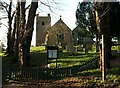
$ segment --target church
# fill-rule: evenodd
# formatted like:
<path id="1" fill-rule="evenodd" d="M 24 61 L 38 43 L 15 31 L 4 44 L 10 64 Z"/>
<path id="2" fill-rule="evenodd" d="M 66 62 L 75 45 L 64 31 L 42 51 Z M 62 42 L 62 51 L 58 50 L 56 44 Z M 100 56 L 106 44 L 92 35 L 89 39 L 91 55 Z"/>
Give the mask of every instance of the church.
<path id="1" fill-rule="evenodd" d="M 66 46 L 73 45 L 72 31 L 71 30 L 63 21 L 60 15 L 60 18 L 55 24 L 51 26 L 51 17 L 49 13 L 47 16 L 39 16 L 37 13 L 36 20 L 36 46 L 46 45 L 49 46 L 54 46 L 58 45 L 62 46 L 66 48 Z"/>

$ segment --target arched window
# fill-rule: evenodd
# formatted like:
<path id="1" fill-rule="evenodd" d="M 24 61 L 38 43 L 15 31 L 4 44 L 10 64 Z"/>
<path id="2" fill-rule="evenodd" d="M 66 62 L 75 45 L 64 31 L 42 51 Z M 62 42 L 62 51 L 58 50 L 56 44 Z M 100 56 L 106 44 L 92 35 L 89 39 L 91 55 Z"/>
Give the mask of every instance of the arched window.
<path id="1" fill-rule="evenodd" d="M 44 21 L 42 21 L 42 25 L 45 25 Z"/>

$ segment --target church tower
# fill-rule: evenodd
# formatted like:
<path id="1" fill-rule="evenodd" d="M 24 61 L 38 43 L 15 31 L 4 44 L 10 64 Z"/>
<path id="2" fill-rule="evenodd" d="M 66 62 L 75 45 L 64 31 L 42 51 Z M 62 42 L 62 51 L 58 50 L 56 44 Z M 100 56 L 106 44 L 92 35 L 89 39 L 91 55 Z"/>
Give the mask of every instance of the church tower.
<path id="1" fill-rule="evenodd" d="M 49 13 L 48 16 L 39 16 L 37 13 L 36 20 L 36 46 L 45 45 L 45 38 L 47 33 L 51 27 L 51 17 Z"/>

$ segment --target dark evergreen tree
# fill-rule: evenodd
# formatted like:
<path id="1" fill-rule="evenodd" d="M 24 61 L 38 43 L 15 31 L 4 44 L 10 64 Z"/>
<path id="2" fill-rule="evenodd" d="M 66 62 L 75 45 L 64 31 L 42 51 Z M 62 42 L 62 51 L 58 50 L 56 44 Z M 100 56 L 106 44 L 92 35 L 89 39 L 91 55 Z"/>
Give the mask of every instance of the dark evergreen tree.
<path id="1" fill-rule="evenodd" d="M 88 34 L 95 35 L 96 35 L 96 41 L 97 39 L 96 44 L 96 51 L 100 51 L 99 50 L 98 46 L 99 48 L 98 43 L 99 43 L 98 40 L 98 32 L 96 24 L 96 18 L 94 8 L 94 4 L 91 2 L 80 2 L 82 3 L 79 2 L 77 7 L 76 14 L 76 21 L 77 19 L 76 24 L 79 25 L 82 29 L 84 26 L 84 28 L 89 30 L 90 33 Z"/>

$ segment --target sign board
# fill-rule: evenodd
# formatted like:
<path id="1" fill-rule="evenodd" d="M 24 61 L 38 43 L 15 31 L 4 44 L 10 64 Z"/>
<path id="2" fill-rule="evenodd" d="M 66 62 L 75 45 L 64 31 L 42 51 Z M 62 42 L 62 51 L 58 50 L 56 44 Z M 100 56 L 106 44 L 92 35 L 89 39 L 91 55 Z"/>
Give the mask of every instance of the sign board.
<path id="1" fill-rule="evenodd" d="M 56 67 L 57 69 L 57 65 L 58 53 L 58 46 L 47 46 L 47 63 L 49 64 L 48 60 L 52 59 L 56 59 Z"/>
<path id="2" fill-rule="evenodd" d="M 47 46 L 47 58 L 50 59 L 57 59 L 58 57 L 58 46 Z"/>
<path id="3" fill-rule="evenodd" d="M 57 58 L 57 50 L 48 50 L 48 58 Z"/>

